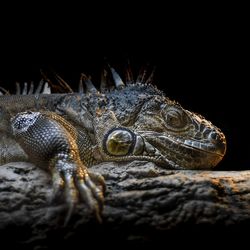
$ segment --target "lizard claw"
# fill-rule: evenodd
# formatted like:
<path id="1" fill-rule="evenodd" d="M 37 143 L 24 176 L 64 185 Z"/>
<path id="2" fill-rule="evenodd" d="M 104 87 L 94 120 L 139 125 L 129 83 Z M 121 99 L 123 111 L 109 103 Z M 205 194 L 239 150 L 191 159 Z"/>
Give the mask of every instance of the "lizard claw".
<path id="1" fill-rule="evenodd" d="M 62 178 L 61 177 L 60 172 L 53 168 L 51 172 L 52 176 L 52 186 L 53 184 L 52 194 L 49 198 L 49 204 L 50 204 L 55 200 L 57 200 L 60 195 L 62 190 L 63 190 L 64 186 L 64 182 Z"/>
<path id="2" fill-rule="evenodd" d="M 104 193 L 106 190 L 106 186 L 104 177 L 100 174 L 99 173 L 89 172 L 89 175 L 92 180 L 100 186 L 103 190 Z"/>
<path id="3" fill-rule="evenodd" d="M 53 192 L 52 199 L 54 199 L 58 196 L 59 192 L 63 189 L 67 205 L 68 211 L 65 220 L 64 225 L 67 225 L 74 211 L 79 200 L 80 200 L 86 203 L 90 210 L 95 216 L 97 220 L 101 223 L 101 214 L 103 207 L 104 198 L 103 194 L 105 186 L 103 177 L 101 175 L 94 173 L 89 173 L 85 167 L 81 165 L 72 167 L 72 164 L 64 163 L 64 167 L 60 164 L 53 168 L 52 169 Z M 67 171 L 70 170 L 74 169 L 74 171 Z"/>
<path id="4" fill-rule="evenodd" d="M 99 222 L 101 222 L 101 219 L 100 214 L 103 208 L 104 197 L 103 194 L 103 185 L 98 187 L 94 182 L 94 178 L 90 178 L 93 177 L 93 173 L 90 175 L 89 173 L 85 173 L 87 174 L 82 178 L 78 180 L 78 188 L 80 195 L 82 199 L 87 201 L 87 203 L 90 208 L 95 214 L 96 217 Z"/>
<path id="5" fill-rule="evenodd" d="M 66 202 L 68 206 L 68 209 L 66 217 L 64 223 L 65 227 L 67 225 L 74 211 L 78 200 L 77 197 L 77 189 L 76 191 L 74 180 L 72 175 L 68 173 L 64 173 L 65 189 Z"/>

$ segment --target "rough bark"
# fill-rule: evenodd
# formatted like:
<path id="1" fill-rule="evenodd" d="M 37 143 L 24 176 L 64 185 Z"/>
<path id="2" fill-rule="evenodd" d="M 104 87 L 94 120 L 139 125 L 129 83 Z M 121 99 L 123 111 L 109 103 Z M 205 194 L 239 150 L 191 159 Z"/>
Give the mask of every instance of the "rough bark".
<path id="1" fill-rule="evenodd" d="M 120 240 L 121 244 L 142 243 L 170 242 L 173 235 L 186 235 L 186 231 L 192 234 L 194 239 L 197 234 L 214 238 L 214 235 L 226 230 L 229 236 L 239 231 L 243 232 L 242 227 L 250 223 L 250 171 L 195 171 L 167 170 L 158 167 L 151 163 L 140 162 L 126 163 L 105 163 L 92 167 L 91 171 L 97 171 L 105 177 L 107 188 L 105 196 L 105 204 L 103 212 L 103 221 L 100 225 L 83 204 L 79 204 L 68 225 L 64 227 L 64 218 L 67 212 L 65 205 L 61 200 L 48 202 L 52 190 L 49 174 L 31 164 L 25 163 L 12 163 L 0 167 L 0 233 L 2 240 L 7 242 L 8 246 L 22 244 L 30 248 L 39 247 L 71 246 L 88 242 L 103 244 L 109 244 L 115 240 Z"/>

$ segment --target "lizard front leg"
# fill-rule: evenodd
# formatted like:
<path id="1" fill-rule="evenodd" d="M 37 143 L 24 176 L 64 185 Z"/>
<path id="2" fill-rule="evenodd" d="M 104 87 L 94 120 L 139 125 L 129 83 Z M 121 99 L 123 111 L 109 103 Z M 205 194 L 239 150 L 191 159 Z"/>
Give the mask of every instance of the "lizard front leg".
<path id="1" fill-rule="evenodd" d="M 48 112 L 29 112 L 18 113 L 15 117 L 11 119 L 13 134 L 28 156 L 30 160 L 40 167 L 50 169 L 54 186 L 55 194 L 63 187 L 65 191 L 66 199 L 69 206 L 69 210 L 66 220 L 67 223 L 79 198 L 84 200 L 100 221 L 100 213 L 102 209 L 103 201 L 103 193 L 104 181 L 98 174 L 90 173 L 85 165 L 80 159 L 77 143 L 77 131 L 64 119 L 54 113 Z"/>

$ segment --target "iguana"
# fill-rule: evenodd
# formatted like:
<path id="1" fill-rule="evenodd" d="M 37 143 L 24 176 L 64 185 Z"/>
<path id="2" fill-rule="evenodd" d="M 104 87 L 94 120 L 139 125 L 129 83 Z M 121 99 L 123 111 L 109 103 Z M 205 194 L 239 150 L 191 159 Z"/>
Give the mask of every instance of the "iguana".
<path id="1" fill-rule="evenodd" d="M 55 195 L 63 189 L 69 209 L 69 216 L 79 200 L 83 200 L 99 217 L 104 201 L 103 195 L 105 183 L 103 177 L 97 173 L 91 172 L 90 166 L 105 161 L 130 161 L 139 160 L 150 161 L 165 168 L 174 169 L 210 169 L 216 166 L 222 159 L 226 150 L 226 142 L 224 134 L 218 128 L 201 116 L 182 108 L 180 104 L 171 100 L 162 92 L 155 87 L 152 82 L 152 73 L 149 77 L 145 71 L 134 81 L 129 69 L 126 73 L 126 79 L 125 84 L 114 68 L 109 67 L 108 71 L 104 69 L 99 92 L 88 77 L 82 73 L 79 86 L 79 93 L 51 93 L 48 83 L 52 84 L 48 77 L 41 81 L 35 92 L 32 84 L 29 90 L 26 83 L 21 94 L 19 84 L 15 95 L 6 94 L 0 96 L 0 164 L 15 161 L 30 161 L 51 173 Z M 59 82 L 68 87 L 66 83 L 58 76 Z M 114 85 L 110 87 L 111 79 Z M 44 85 L 44 91 L 40 90 Z"/>

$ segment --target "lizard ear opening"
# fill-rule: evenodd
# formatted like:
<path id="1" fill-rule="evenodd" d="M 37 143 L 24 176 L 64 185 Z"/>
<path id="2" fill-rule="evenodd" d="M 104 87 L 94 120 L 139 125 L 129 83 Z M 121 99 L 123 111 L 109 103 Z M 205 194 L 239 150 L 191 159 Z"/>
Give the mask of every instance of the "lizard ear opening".
<path id="1" fill-rule="evenodd" d="M 105 152 L 109 155 L 114 156 L 125 156 L 131 154 L 134 148 L 135 143 L 136 139 L 134 133 L 133 133 L 129 130 L 125 128 L 115 128 L 111 130 L 105 135 L 105 137 L 103 143 L 103 148 Z"/>

